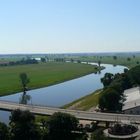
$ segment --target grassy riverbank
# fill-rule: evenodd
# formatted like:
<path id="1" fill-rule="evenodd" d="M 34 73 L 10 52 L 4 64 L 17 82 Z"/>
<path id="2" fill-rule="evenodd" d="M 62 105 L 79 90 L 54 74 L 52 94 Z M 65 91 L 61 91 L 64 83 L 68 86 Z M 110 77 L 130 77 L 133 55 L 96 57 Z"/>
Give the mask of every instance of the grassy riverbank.
<path id="1" fill-rule="evenodd" d="M 65 108 L 77 110 L 84 110 L 82 111 L 89 110 L 94 110 L 98 104 L 98 99 L 99 101 L 100 94 L 102 90 L 98 90 L 89 95 L 83 97 L 71 103 L 64 106 L 63 108 Z"/>
<path id="2" fill-rule="evenodd" d="M 92 73 L 97 72 L 98 70 L 96 66 L 88 65 L 89 64 L 67 63 L 63 63 L 50 62 L 42 64 L 26 65 L 12 66 L 0 67 L 0 96 L 10 94 L 21 91 L 22 88 L 21 85 L 19 78 L 19 74 L 23 72 L 27 73 L 28 76 L 30 80 L 29 86 L 28 84 L 29 89 L 33 89 L 47 86 L 52 85 L 66 81 L 72 79 L 86 75 Z"/>
<path id="3" fill-rule="evenodd" d="M 110 64 L 117 65 L 121 65 L 131 68 L 136 66 L 140 64 L 140 56 L 132 56 L 134 55 L 126 56 L 117 56 L 117 54 L 114 58 L 114 56 L 71 56 L 71 59 L 76 60 L 78 60 L 90 62 L 97 62 L 97 64 L 100 60 L 101 63 Z"/>
<path id="4" fill-rule="evenodd" d="M 130 68 L 134 67 L 140 64 L 140 57 L 134 57 L 136 58 L 130 57 L 120 57 L 118 56 L 115 60 L 113 56 L 103 56 L 101 57 L 97 57 L 92 60 L 95 62 L 101 61 L 101 63 L 109 64 L 118 65 L 122 65 L 127 67 Z"/>

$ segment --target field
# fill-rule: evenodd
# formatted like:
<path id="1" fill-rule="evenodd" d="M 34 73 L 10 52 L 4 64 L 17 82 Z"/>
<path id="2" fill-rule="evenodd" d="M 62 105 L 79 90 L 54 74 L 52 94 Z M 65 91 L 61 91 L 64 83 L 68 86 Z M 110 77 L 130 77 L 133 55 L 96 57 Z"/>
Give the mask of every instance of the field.
<path id="1" fill-rule="evenodd" d="M 140 57 L 133 57 L 135 58 L 131 57 L 119 57 L 118 55 L 117 59 L 114 59 L 113 56 L 105 56 L 98 58 L 98 57 L 93 59 L 95 60 L 93 61 L 98 62 L 100 59 L 101 63 L 106 63 L 116 65 L 121 65 L 126 66 L 130 68 L 134 67 L 135 66 L 140 64 Z"/>
<path id="2" fill-rule="evenodd" d="M 61 108 L 65 108 L 77 110 L 84 110 L 82 111 L 88 110 L 92 110 L 92 108 L 95 109 L 98 104 L 98 99 L 99 101 L 100 94 L 102 90 L 98 90 L 89 95 L 83 97 L 71 103 L 66 105 L 63 107 Z"/>
<path id="3" fill-rule="evenodd" d="M 31 65 L 26 65 L 12 66 L 0 67 L 0 96 L 1 96 L 18 92 L 22 90 L 22 88 L 19 77 L 19 74 L 23 72 L 27 73 L 28 76 L 30 80 L 30 82 L 28 86 L 29 89 L 33 89 L 41 87 L 43 87 L 55 84 L 79 77 L 87 74 L 92 73 L 97 71 L 94 66 L 85 64 L 65 63 L 48 62 L 48 63 L 35 64 Z"/>
<path id="4" fill-rule="evenodd" d="M 117 58 L 115 60 L 114 56 L 72 56 L 71 58 L 75 60 L 78 60 L 92 62 L 96 62 L 101 61 L 101 63 L 111 64 L 116 65 L 121 65 L 126 66 L 130 68 L 134 67 L 135 66 L 140 64 L 140 56 L 132 56 L 134 55 L 128 56 L 118 56 L 116 55 Z"/>

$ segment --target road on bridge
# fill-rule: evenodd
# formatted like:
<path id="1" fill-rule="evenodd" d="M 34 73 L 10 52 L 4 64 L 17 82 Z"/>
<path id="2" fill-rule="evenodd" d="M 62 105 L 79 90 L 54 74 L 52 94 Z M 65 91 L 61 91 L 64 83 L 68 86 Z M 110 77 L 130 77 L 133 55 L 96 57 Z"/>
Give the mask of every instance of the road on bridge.
<path id="1" fill-rule="evenodd" d="M 35 114 L 46 115 L 51 115 L 55 113 L 55 112 L 59 112 L 68 113 L 75 116 L 76 118 L 84 120 L 99 121 L 112 122 L 116 122 L 133 123 L 140 123 L 140 115 L 133 115 L 123 114 L 107 113 L 92 112 L 86 111 L 79 111 L 75 110 L 63 109 L 51 107 L 40 106 L 32 105 L 25 105 L 12 102 L 6 101 L 0 101 L 0 109 L 3 110 L 11 111 L 16 109 L 25 110 L 29 110 L 31 112 Z"/>

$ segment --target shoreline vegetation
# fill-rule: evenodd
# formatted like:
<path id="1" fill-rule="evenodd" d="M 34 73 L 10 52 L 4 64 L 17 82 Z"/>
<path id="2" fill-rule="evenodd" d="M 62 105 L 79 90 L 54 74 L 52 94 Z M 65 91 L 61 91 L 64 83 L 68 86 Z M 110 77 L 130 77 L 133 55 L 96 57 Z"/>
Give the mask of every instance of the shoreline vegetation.
<path id="1" fill-rule="evenodd" d="M 74 110 L 89 111 L 95 111 L 98 104 L 99 99 L 100 95 L 100 94 L 102 91 L 102 89 L 99 89 L 90 94 L 85 96 L 70 103 L 63 106 L 62 108 L 67 109 L 65 108 Z"/>
<path id="2" fill-rule="evenodd" d="M 126 72 L 124 74 L 119 76 L 119 78 L 118 78 L 118 83 L 117 83 L 117 80 L 116 80 L 116 83 L 114 79 L 114 85 L 112 84 L 112 87 L 110 89 L 114 86 L 114 88 L 118 88 L 117 86 L 117 84 L 121 86 L 119 88 L 117 92 L 117 89 L 116 89 L 116 91 L 115 90 L 114 91 L 113 90 L 112 91 L 110 90 L 110 91 L 106 91 L 107 94 L 108 92 L 112 92 L 112 94 L 114 94 L 115 95 L 117 93 L 118 94 L 118 92 L 120 92 L 120 96 L 121 96 L 121 93 L 122 92 L 120 89 L 124 90 L 124 89 L 130 88 L 132 85 L 131 85 L 133 83 L 133 84 L 139 84 L 139 79 L 137 79 L 137 77 L 139 75 L 139 67 L 140 67 L 140 65 L 138 63 L 133 65 L 133 67 L 131 67 L 131 68 L 129 67 L 130 69 L 129 72 L 126 71 L 123 71 Z M 64 106 L 64 108 L 73 109 L 73 110 L 83 110 L 84 111 L 84 110 L 87 110 L 87 111 L 96 111 L 96 106 L 98 105 L 98 101 L 100 96 L 101 98 L 102 92 L 100 92 L 98 93 L 98 91 L 96 91 L 89 95 L 88 95 L 82 98 L 79 99 L 77 100 L 72 102 L 72 103 L 70 103 Z M 124 86 L 123 83 L 126 83 L 126 85 Z M 123 96 L 121 100 L 123 100 Z M 130 80 L 133 80 L 130 82 Z M 121 85 L 120 85 L 120 82 L 121 82 Z M 134 57 L 133 59 L 135 59 Z M 103 104 L 105 104 L 104 102 Z M 126 79 L 123 78 L 126 78 Z M 122 81 L 119 80 L 122 80 Z M 131 66 L 129 65 L 129 66 Z M 129 78 L 127 79 L 127 78 Z M 129 61 L 130 61 L 130 60 Z M 128 66 L 128 65 L 127 65 Z M 126 80 L 126 81 L 125 80 Z M 118 83 L 119 83 L 119 84 Z M 116 87 L 115 86 L 116 86 Z M 122 86 L 122 87 L 121 87 Z M 128 86 L 128 87 L 127 86 Z M 107 96 L 106 96 L 107 97 Z M 120 97 L 121 98 L 121 97 Z M 118 107 L 119 107 L 119 106 Z"/>
<path id="3" fill-rule="evenodd" d="M 140 61 L 140 57 L 137 57 L 133 55 L 132 57 L 113 56 L 86 56 L 74 57 L 70 59 L 78 60 L 86 62 L 87 60 L 87 62 L 91 62 L 103 64 L 111 64 L 115 66 L 118 65 L 120 65 L 128 67 L 130 69 L 138 65 L 139 65 Z M 70 103 L 63 106 L 62 108 L 64 108 L 76 110 L 91 111 L 95 111 L 98 104 L 98 102 L 102 89 L 99 89 L 88 95 L 74 101 Z"/>
<path id="4" fill-rule="evenodd" d="M 80 60 L 82 63 L 82 61 L 87 62 L 92 62 L 96 63 L 100 62 L 102 64 L 111 64 L 115 66 L 118 65 L 120 65 L 128 67 L 129 69 L 136 66 L 140 64 L 140 56 L 135 55 L 119 56 L 118 55 L 106 56 L 99 55 L 97 56 L 73 56 L 69 57 L 71 58 L 67 57 L 68 60 L 72 60 L 71 59 L 75 61 Z"/>
<path id="5" fill-rule="evenodd" d="M 74 63 L 56 62 L 49 62 L 45 63 L 33 64 L 26 65 L 8 66 L 4 67 L 0 67 L 0 91 L 0 96 L 4 96 L 17 93 L 22 91 L 22 85 L 21 85 L 19 77 L 20 73 L 24 73 L 23 72 L 27 74 L 30 80 L 30 84 L 29 82 L 28 87 L 29 90 L 34 89 L 46 87 L 57 84 L 84 76 L 92 73 L 96 73 L 101 70 L 105 68 L 103 67 L 99 67 L 96 65 L 85 64 L 79 63 Z"/>
<path id="6" fill-rule="evenodd" d="M 74 110 L 87 111 L 95 111 L 98 104 L 99 98 L 101 94 L 100 94 L 102 91 L 102 89 L 99 89 L 90 94 L 85 96 L 73 101 L 74 102 L 71 102 L 61 107 L 63 109 L 70 109 Z M 46 119 L 47 121 L 48 117 L 49 116 L 38 115 L 36 115 L 36 122 L 40 122 L 41 120 Z"/>
<path id="7" fill-rule="evenodd" d="M 140 61 L 140 57 L 138 56 L 133 55 L 131 56 L 119 56 L 115 55 L 117 56 L 74 56 L 66 57 L 65 59 L 71 62 L 78 62 L 78 60 L 81 62 L 87 62 L 88 65 L 88 62 L 100 63 L 101 65 L 102 63 L 111 64 L 115 66 L 118 65 L 126 66 L 131 69 L 133 67 L 137 65 L 139 65 Z M 98 99 L 100 94 L 101 89 L 90 94 L 72 102 L 62 107 L 63 108 L 73 109 L 78 110 L 85 110 L 94 111 L 98 103 Z M 45 87 L 57 84 L 70 80 L 84 76 L 88 74 L 95 73 L 103 69 L 103 67 L 102 66 L 100 70 L 98 66 L 98 70 L 97 68 L 92 71 L 87 70 L 89 71 L 86 73 L 81 73 L 77 75 L 76 74 L 72 75 L 69 77 L 65 77 L 65 78 L 61 75 L 63 78 L 59 80 L 59 79 L 54 80 L 53 83 L 50 79 L 51 82 L 47 82 L 47 84 L 36 85 L 34 86 L 29 84 L 30 89 L 33 89 Z M 56 63 L 61 64 L 59 63 L 68 64 L 63 62 L 46 62 L 49 63 Z M 0 90 L 0 96 L 2 96 L 6 94 L 5 93 L 3 94 L 2 95 Z M 76 65 L 81 65 L 80 63 L 76 63 Z M 20 89 L 16 91 L 18 92 L 22 91 Z M 47 77 L 50 77 L 48 78 L 49 80 L 51 76 L 48 75 Z M 68 63 L 70 65 L 75 63 Z M 11 94 L 13 94 L 17 92 L 12 92 Z M 9 94 L 8 92 L 6 95 L 10 95 Z M 80 70 L 78 73 L 81 71 L 81 67 Z M 40 65 L 42 64 L 37 64 Z"/>

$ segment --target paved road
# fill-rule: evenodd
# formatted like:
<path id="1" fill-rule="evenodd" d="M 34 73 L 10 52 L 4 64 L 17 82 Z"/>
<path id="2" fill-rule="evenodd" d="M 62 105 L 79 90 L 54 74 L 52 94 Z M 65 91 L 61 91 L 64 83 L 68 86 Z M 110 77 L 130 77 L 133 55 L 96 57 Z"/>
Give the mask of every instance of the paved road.
<path id="1" fill-rule="evenodd" d="M 0 109 L 5 110 L 11 111 L 17 109 L 25 110 L 29 110 L 31 112 L 35 114 L 46 115 L 51 115 L 56 112 L 60 112 L 72 114 L 73 115 L 79 119 L 95 121 L 99 121 L 114 122 L 118 121 L 120 122 L 124 122 L 129 123 L 127 122 L 135 123 L 139 123 L 140 125 L 140 115 L 129 115 L 123 114 L 107 113 L 101 113 L 85 111 L 78 111 L 74 110 L 64 109 L 49 107 L 40 106 L 26 105 L 16 103 L 5 101 L 0 101 Z"/>

